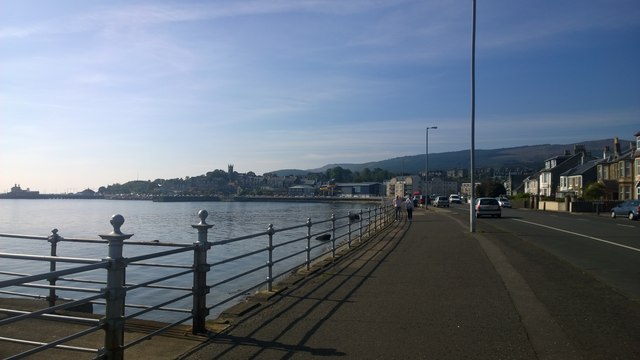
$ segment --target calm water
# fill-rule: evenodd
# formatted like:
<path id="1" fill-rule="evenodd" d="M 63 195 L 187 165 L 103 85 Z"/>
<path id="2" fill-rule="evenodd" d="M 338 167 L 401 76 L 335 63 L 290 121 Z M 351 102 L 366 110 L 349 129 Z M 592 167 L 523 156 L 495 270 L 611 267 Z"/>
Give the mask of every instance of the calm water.
<path id="1" fill-rule="evenodd" d="M 109 222 L 112 215 L 119 214 L 124 216 L 125 222 L 121 229 L 123 233 L 134 234 L 131 240 L 140 241 L 158 240 L 162 242 L 169 242 L 191 244 L 197 240 L 197 231 L 190 226 L 199 222 L 198 211 L 204 209 L 209 212 L 208 223 L 215 226 L 209 231 L 209 242 L 264 232 L 271 223 L 276 230 L 305 223 L 308 217 L 317 222 L 328 219 L 334 214 L 338 217 L 347 215 L 348 211 L 359 211 L 375 205 L 343 203 L 289 203 L 267 202 L 263 203 L 235 202 L 156 203 L 149 201 L 73 200 L 4 200 L 0 201 L 0 233 L 48 236 L 55 227 L 61 237 L 99 239 L 99 234 L 109 234 L 113 229 Z M 266 236 L 243 242 L 214 247 L 209 253 L 209 263 L 236 254 L 240 254 L 266 247 Z M 0 237 L 0 252 L 22 253 L 50 255 L 50 248 L 48 242 L 28 240 L 9 240 Z M 106 245 L 83 244 L 64 242 L 58 244 L 58 256 L 102 258 L 107 255 Z M 209 282 L 229 277 L 236 272 L 238 267 L 251 268 L 267 262 L 263 253 L 226 266 L 215 267 L 208 275 Z M 262 271 L 247 279 L 223 286 L 210 294 L 208 301 L 213 303 L 245 289 L 251 281 L 258 282 L 267 277 Z M 37 263 L 2 259 L 1 270 L 30 274 L 48 270 L 48 263 Z M 172 271 L 159 268 L 137 268 L 129 267 L 127 283 L 139 283 Z M 170 291 L 162 289 L 140 289 L 127 294 L 127 303 L 144 303 L 145 298 L 171 298 Z M 162 259 L 162 263 L 190 264 L 194 255 L 190 252 L 167 259 Z M 125 241 L 124 255 L 128 257 L 149 252 L 149 247 L 127 246 Z M 188 278 L 170 280 L 166 285 L 190 286 Z M 300 236 L 296 234 L 282 235 L 279 239 L 276 233 L 275 242 L 281 242 Z M 159 320 L 174 320 L 176 315 L 164 314 L 150 317 Z M 330 223 L 315 226 L 313 232 L 330 229 Z M 44 294 L 43 290 L 19 289 L 24 292 Z M 190 307 L 190 301 L 184 301 L 180 306 L 170 305 L 174 307 Z M 94 274 L 96 279 L 104 279 L 104 271 Z M 296 244 L 296 250 L 304 249 L 305 243 Z M 214 316 L 228 306 L 212 311 Z M 298 263 L 305 261 L 303 257 L 292 260 Z M 61 294 L 69 297 L 78 298 L 77 294 Z M 302 229 L 300 235 L 306 233 L 306 229 Z"/>

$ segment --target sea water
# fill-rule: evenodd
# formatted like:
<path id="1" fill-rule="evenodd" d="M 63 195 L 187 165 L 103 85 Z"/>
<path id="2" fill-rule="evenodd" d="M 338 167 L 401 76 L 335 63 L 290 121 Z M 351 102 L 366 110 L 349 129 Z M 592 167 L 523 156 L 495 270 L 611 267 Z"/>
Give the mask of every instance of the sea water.
<path id="1" fill-rule="evenodd" d="M 4 199 L 0 202 L 0 233 L 30 235 L 47 237 L 53 229 L 58 229 L 58 234 L 64 238 L 78 238 L 99 239 L 99 234 L 109 234 L 113 229 L 109 221 L 114 214 L 121 214 L 126 220 L 120 230 L 126 234 L 133 234 L 130 240 L 125 241 L 123 253 L 126 258 L 150 252 L 149 247 L 126 245 L 127 241 L 154 241 L 185 244 L 193 244 L 198 238 L 197 232 L 191 225 L 199 223 L 198 212 L 203 209 L 209 213 L 207 223 L 215 226 L 209 230 L 208 240 L 212 242 L 265 232 L 271 224 L 276 230 L 305 224 L 309 217 L 313 223 L 329 219 L 333 213 L 337 217 L 346 216 L 349 211 L 358 212 L 362 209 L 373 208 L 372 204 L 344 203 L 258 202 L 161 202 L 122 200 L 102 200 Z M 250 252 L 267 246 L 267 236 L 215 247 L 208 252 L 208 262 L 213 263 L 229 256 Z M 36 255 L 50 255 L 50 245 L 45 241 L 0 238 L 0 252 Z M 70 243 L 64 241 L 58 244 L 57 256 L 61 256 L 100 259 L 107 256 L 107 246 L 103 244 Z M 249 268 L 264 265 L 267 261 L 265 253 L 243 259 L 230 265 L 214 267 L 208 275 L 208 283 L 215 282 L 233 275 L 238 267 Z M 215 289 L 208 295 L 207 303 L 215 303 L 250 286 L 252 282 L 266 279 L 266 272 L 261 272 Z M 49 262 L 41 262 L 36 265 L 30 261 L 3 259 L 0 269 L 26 275 L 48 270 Z M 139 283 L 147 281 L 175 270 L 130 266 L 127 270 L 127 283 Z M 158 299 L 171 296 L 169 290 L 144 288 L 127 293 L 127 303 L 143 303 L 150 298 Z M 193 252 L 188 252 L 161 261 L 167 263 L 190 265 L 193 260 Z M 173 321 L 183 315 L 162 312 L 151 319 Z M 164 284 L 174 286 L 189 287 L 188 278 L 183 277 Z M 104 280 L 104 271 L 97 271 L 89 277 L 96 280 Z M 314 232 L 320 231 L 318 227 L 329 230 L 332 225 L 328 222 L 313 228 Z M 185 300 L 173 307 L 190 308 L 190 302 Z M 46 294 L 46 290 L 27 289 L 29 293 Z M 304 257 L 291 260 L 300 264 L 304 261 Z M 59 292 L 61 296 L 74 297 L 71 293 Z M 299 242 L 297 249 L 304 249 L 305 243 Z M 225 307 L 212 311 L 213 316 Z M 152 249 L 160 252 L 168 248 Z M 66 264 L 60 264 L 57 269 L 64 268 Z"/>

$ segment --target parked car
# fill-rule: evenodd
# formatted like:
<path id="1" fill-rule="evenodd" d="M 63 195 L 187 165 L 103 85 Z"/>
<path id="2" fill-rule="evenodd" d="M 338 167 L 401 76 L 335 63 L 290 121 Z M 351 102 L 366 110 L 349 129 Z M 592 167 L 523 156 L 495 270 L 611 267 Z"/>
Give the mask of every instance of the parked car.
<path id="1" fill-rule="evenodd" d="M 611 214 L 611 218 L 615 218 L 619 215 L 624 216 L 631 220 L 639 219 L 640 207 L 640 200 L 627 200 L 613 208 L 612 207 Z"/>
<path id="2" fill-rule="evenodd" d="M 456 194 L 451 194 L 449 197 L 449 203 L 453 204 L 454 203 L 461 204 L 462 202 L 460 196 Z"/>
<path id="3" fill-rule="evenodd" d="M 494 217 L 501 217 L 501 208 L 499 203 L 496 198 L 488 197 L 482 197 L 475 200 L 475 207 L 476 217 L 478 218 L 486 215 Z"/>
<path id="4" fill-rule="evenodd" d="M 510 208 L 513 206 L 508 198 L 500 197 L 498 198 L 497 198 L 499 205 L 503 208 Z"/>
<path id="5" fill-rule="evenodd" d="M 449 207 L 449 201 L 447 197 L 443 196 L 438 196 L 434 199 L 433 204 L 433 206 L 438 207 Z"/>

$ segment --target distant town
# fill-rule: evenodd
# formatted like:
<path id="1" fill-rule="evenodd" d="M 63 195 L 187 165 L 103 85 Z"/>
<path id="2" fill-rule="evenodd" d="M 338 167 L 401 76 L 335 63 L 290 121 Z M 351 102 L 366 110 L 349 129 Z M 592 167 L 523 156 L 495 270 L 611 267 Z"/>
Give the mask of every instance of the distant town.
<path id="1" fill-rule="evenodd" d="M 394 173 L 379 168 L 354 171 L 337 166 L 322 172 L 310 172 L 303 175 L 278 175 L 274 172 L 258 175 L 252 172 L 240 173 L 234 171 L 234 165 L 230 164 L 226 171 L 217 170 L 198 176 L 172 179 L 140 180 L 100 187 L 97 192 L 89 189 L 74 194 L 42 194 L 16 184 L 8 193 L 0 194 L 0 199 L 74 198 L 83 199 L 126 199 L 164 201 L 193 201 L 238 200 L 260 197 L 316 198 L 375 198 L 414 195 L 442 195 L 457 194 L 468 197 L 472 191 L 468 169 L 455 169 L 422 171 L 416 174 Z M 640 195 L 640 131 L 634 135 L 637 141 L 624 148 L 616 137 L 610 145 L 605 146 L 600 154 L 593 154 L 579 144 L 545 160 L 537 170 L 521 166 L 495 168 L 491 167 L 477 168 L 475 175 L 477 196 L 537 197 L 559 200 L 566 198 L 612 200 L 638 199 Z"/>

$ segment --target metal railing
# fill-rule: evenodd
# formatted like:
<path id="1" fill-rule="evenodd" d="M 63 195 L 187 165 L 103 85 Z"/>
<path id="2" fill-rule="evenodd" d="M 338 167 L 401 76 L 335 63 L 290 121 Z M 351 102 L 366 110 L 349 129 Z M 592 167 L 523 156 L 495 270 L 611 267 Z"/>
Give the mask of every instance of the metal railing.
<path id="1" fill-rule="evenodd" d="M 201 222 L 191 226 L 197 230 L 197 241 L 191 244 L 157 241 L 127 241 L 134 234 L 123 234 L 120 229 L 124 222 L 122 215 L 114 215 L 111 219 L 113 231 L 97 239 L 63 238 L 55 228 L 48 237 L 11 234 L 0 234 L 0 240 L 11 239 L 46 241 L 50 243 L 50 255 L 32 255 L 1 252 L 0 258 L 49 265 L 39 273 L 29 274 L 0 269 L 0 293 L 15 298 L 33 298 L 46 299 L 49 305 L 38 311 L 21 311 L 7 308 L 0 311 L 10 316 L 0 320 L 0 327 L 33 318 L 86 324 L 86 328 L 76 333 L 48 342 L 2 337 L 0 341 L 30 345 L 30 350 L 11 355 L 9 359 L 18 359 L 53 348 L 92 353 L 99 359 L 123 359 L 127 349 L 173 328 L 190 322 L 192 334 L 207 334 L 206 320 L 212 309 L 231 306 L 234 300 L 238 302 L 253 291 L 262 290 L 272 291 L 275 280 L 301 269 L 310 269 L 314 261 L 336 256 L 336 251 L 341 247 L 350 248 L 354 241 L 362 242 L 393 222 L 393 208 L 388 205 L 346 214 L 315 222 L 308 218 L 306 223 L 280 229 L 270 224 L 264 232 L 218 241 L 208 241 L 209 230 L 214 226 L 205 222 L 209 214 L 204 209 L 198 213 Z M 158 313 L 172 313 L 172 320 L 163 327 L 129 342 L 124 342 L 125 327 L 130 320 L 148 317 L 154 319 Z M 65 257 L 58 255 L 58 245 L 62 243 L 108 246 L 108 256 L 101 258 Z M 103 331 L 103 346 L 95 349 L 64 344 L 97 331 Z M 141 296 L 158 302 L 151 304 L 124 303 L 137 290 L 145 292 L 179 293 L 174 297 Z M 251 245 L 236 253 L 214 259 L 215 247 L 232 247 L 242 243 Z M 122 251 L 135 246 L 145 248 L 134 256 L 125 257 Z M 220 278 L 207 278 L 215 268 L 227 270 L 218 272 L 228 275 Z M 90 315 L 84 316 L 75 309 L 89 306 Z M 222 296 L 225 286 L 236 288 L 227 297 Z M 37 289 L 45 293 L 29 293 L 22 289 Z M 266 246 L 256 245 L 255 239 L 264 239 Z M 150 263 L 151 259 L 165 259 L 163 263 Z M 211 294 L 217 292 L 217 301 L 211 301 Z M 131 279 L 143 274 L 139 283 Z M 262 255 L 262 260 L 247 260 Z M 173 307 L 186 304 L 185 308 Z M 149 253 L 149 247 L 157 251 Z"/>

